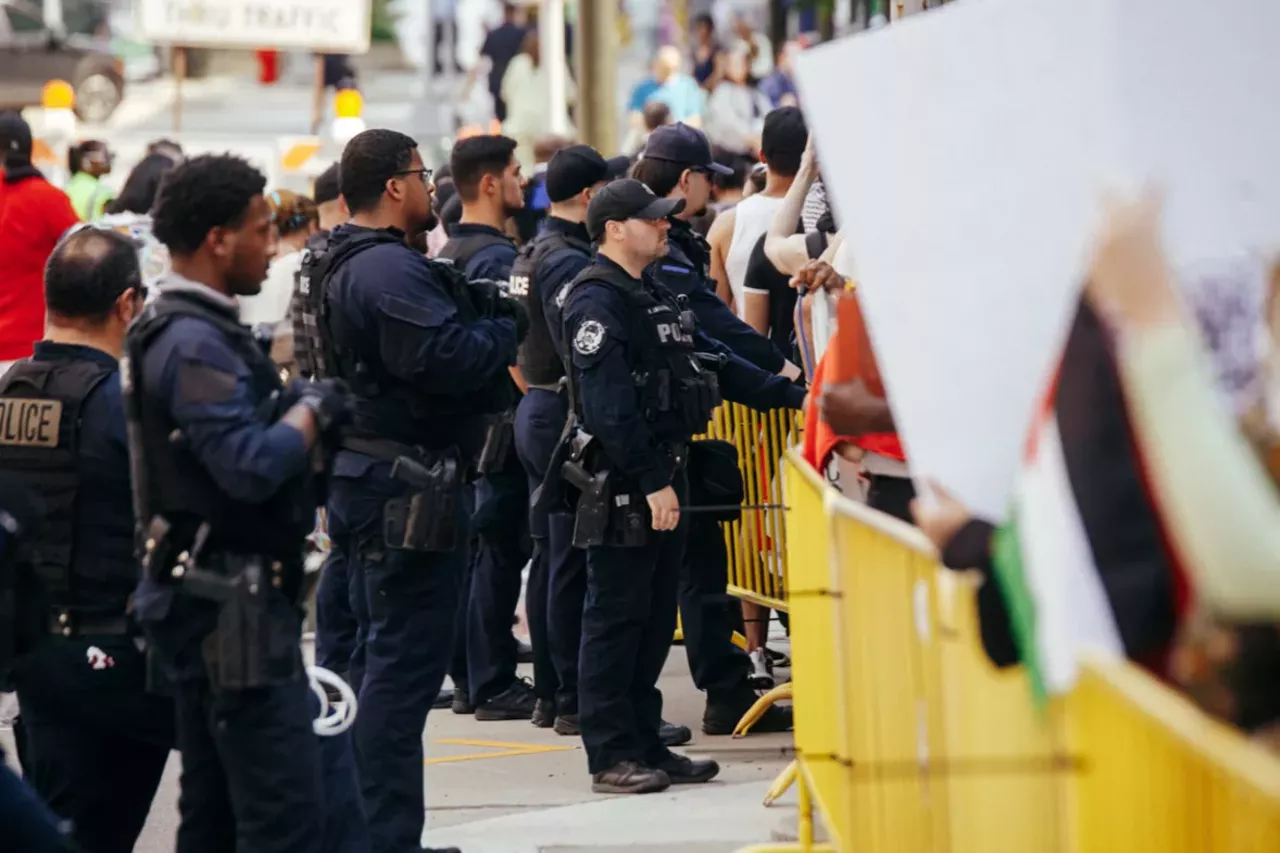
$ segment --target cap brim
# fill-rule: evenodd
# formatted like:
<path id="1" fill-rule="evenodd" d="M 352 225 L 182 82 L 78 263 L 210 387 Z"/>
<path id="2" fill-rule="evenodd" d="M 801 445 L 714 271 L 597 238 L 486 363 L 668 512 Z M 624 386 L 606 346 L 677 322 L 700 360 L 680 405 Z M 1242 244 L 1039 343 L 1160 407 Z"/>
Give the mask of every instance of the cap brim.
<path id="1" fill-rule="evenodd" d="M 708 169 L 718 174 L 729 176 L 734 175 L 734 170 L 730 167 L 714 161 L 707 165 Z"/>
<path id="2" fill-rule="evenodd" d="M 682 211 L 685 206 L 685 201 L 682 197 L 675 199 L 657 199 L 642 210 L 634 214 L 631 218 L 649 220 L 665 219 Z"/>

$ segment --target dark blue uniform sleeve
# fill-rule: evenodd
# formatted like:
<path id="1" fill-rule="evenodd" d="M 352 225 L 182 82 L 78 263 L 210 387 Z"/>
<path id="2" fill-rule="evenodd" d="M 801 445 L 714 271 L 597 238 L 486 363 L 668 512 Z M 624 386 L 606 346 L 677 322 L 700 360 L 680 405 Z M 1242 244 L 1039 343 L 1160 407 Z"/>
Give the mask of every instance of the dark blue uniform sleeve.
<path id="1" fill-rule="evenodd" d="M 592 259 L 580 252 L 566 249 L 552 254 L 545 262 L 539 274 L 539 293 L 550 336 L 557 353 L 563 353 L 562 338 L 562 305 L 558 302 L 562 289 L 590 264 Z"/>
<path id="2" fill-rule="evenodd" d="M 621 298 L 607 286 L 585 283 L 574 289 L 565 307 L 566 332 L 569 336 L 572 364 L 565 367 L 573 370 L 580 404 L 584 417 L 584 428 L 601 442 L 607 456 L 617 469 L 646 494 L 652 494 L 671 484 L 671 471 L 664 456 L 658 452 L 654 438 L 638 406 L 635 386 L 626 357 L 626 307 Z"/>
<path id="3" fill-rule="evenodd" d="M 786 360 L 783 354 L 769 338 L 760 334 L 736 316 L 714 291 L 708 288 L 695 271 L 680 263 L 659 260 L 657 264 L 657 279 L 675 294 L 687 296 L 690 309 L 695 313 L 699 325 L 706 334 L 721 342 L 742 359 L 770 373 L 777 373 L 783 369 Z"/>
<path id="4" fill-rule="evenodd" d="M 700 328 L 695 330 L 695 345 L 700 352 L 712 352 L 726 356 L 728 360 L 719 372 L 719 381 L 723 396 L 730 401 L 741 403 L 760 411 L 782 408 L 802 409 L 806 391 L 783 376 L 763 370 L 733 353 L 726 345 L 708 336 Z"/>
<path id="5" fill-rule="evenodd" d="M 470 396 L 515 361 L 517 338 L 515 321 L 510 318 L 482 318 L 473 323 L 464 323 L 447 288 L 429 264 L 414 254 L 401 252 L 381 271 L 386 287 L 377 299 L 374 332 L 379 342 L 380 357 L 386 371 L 428 393 L 464 397 Z"/>
<path id="6" fill-rule="evenodd" d="M 493 244 L 477 252 L 467 263 L 465 273 L 469 280 L 486 279 L 503 282 L 507 281 L 517 256 L 517 250 L 513 244 Z"/>
<path id="7" fill-rule="evenodd" d="M 253 398 L 250 369 L 214 326 L 193 317 L 175 320 L 148 351 L 144 360 L 144 382 L 157 393 L 186 439 L 192 452 L 224 493 L 238 501 L 261 504 L 275 494 L 286 481 L 302 472 L 310 461 L 303 433 L 285 423 L 266 424 L 258 412 L 260 401 Z"/>

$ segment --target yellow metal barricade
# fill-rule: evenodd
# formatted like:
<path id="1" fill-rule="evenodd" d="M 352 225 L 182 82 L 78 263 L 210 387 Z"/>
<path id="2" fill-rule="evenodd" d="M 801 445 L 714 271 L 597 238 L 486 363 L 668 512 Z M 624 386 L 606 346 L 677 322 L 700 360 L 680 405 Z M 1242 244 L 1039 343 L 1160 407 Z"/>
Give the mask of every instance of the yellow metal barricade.
<path id="1" fill-rule="evenodd" d="M 752 848 L 752 852 L 831 849 L 859 853 L 963 853 L 982 851 L 1045 851 L 1049 853 L 1248 853 L 1280 850 L 1280 761 L 1205 716 L 1178 695 L 1127 663 L 1085 664 L 1076 690 L 1044 708 L 1035 707 L 1021 667 L 998 672 L 982 651 L 973 578 L 940 568 L 929 545 L 912 527 L 843 499 L 793 452 L 785 463 L 796 741 L 801 782 L 800 846 Z M 831 838 L 831 847 L 816 847 L 806 808 L 813 801 Z"/>
<path id="2" fill-rule="evenodd" d="M 799 442 L 801 417 L 798 412 L 780 409 L 762 413 L 736 403 L 726 403 L 716 410 L 705 437 L 725 440 L 736 446 L 744 482 L 746 505 L 778 504 L 781 500 L 781 460 L 785 450 Z M 783 612 L 787 611 L 786 578 L 787 570 L 785 517 L 781 509 L 757 510 L 747 509 L 739 520 L 723 525 L 729 558 L 729 593 Z"/>

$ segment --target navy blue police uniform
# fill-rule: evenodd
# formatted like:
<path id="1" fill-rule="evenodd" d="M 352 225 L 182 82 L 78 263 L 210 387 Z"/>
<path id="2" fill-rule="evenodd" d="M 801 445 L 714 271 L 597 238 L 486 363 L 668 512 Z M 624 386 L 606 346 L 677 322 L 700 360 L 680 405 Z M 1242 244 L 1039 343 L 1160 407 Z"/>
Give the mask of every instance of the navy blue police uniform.
<path id="1" fill-rule="evenodd" d="M 325 813 L 352 808 L 355 780 L 322 773 L 321 750 L 311 724 L 317 707 L 304 672 L 299 643 L 305 587 L 302 550 L 320 497 L 303 434 L 279 418 L 300 396 L 300 383 L 287 390 L 264 348 L 239 321 L 236 301 L 172 273 L 130 330 L 121 367 L 133 470 L 134 504 L 142 535 L 142 579 L 134 593 L 134 612 L 143 625 L 160 668 L 174 691 L 177 708 L 177 741 L 184 760 L 177 851 L 307 851 L 324 849 Z"/>
<path id="2" fill-rule="evenodd" d="M 360 628 L 350 674 L 360 696 L 355 730 L 365 807 L 374 850 L 403 851 L 418 848 L 424 817 L 422 730 L 449 667 L 460 587 L 465 569 L 468 520 L 463 497 L 463 473 L 478 453 L 486 415 L 512 405 L 507 367 L 514 362 L 518 341 L 515 311 L 483 316 L 467 283 L 447 265 L 430 261 L 406 245 L 402 232 L 343 225 L 333 230 L 329 251 L 310 271 L 313 298 L 317 298 L 327 369 L 349 382 L 356 399 L 354 419 L 335 461 L 328 510 L 332 547 L 344 554 L 353 580 L 353 605 Z"/>
<path id="3" fill-rule="evenodd" d="M 688 539 L 680 585 L 680 605 L 686 650 L 694 682 L 713 702 L 741 690 L 751 670 L 750 659 L 730 640 L 740 613 L 738 602 L 727 594 L 728 555 L 720 525 L 715 517 L 706 515 L 690 519 Z M 686 298 L 702 330 L 741 358 L 770 373 L 777 373 L 785 367 L 786 357 L 773 342 L 741 320 L 717 294 L 710 272 L 711 249 L 705 239 L 684 221 L 673 218 L 668 236 L 668 254 L 654 262 L 652 271 L 673 293 Z M 647 143 L 645 156 L 721 172 L 727 169 L 713 160 L 706 136 L 696 129 L 680 124 L 656 130 Z M 720 496 L 694 495 L 701 502 L 724 503 Z"/>
<path id="4" fill-rule="evenodd" d="M 565 285 L 590 264 L 594 253 L 585 225 L 550 216 L 541 235 L 521 248 L 510 278 L 510 296 L 525 303 L 530 316 L 530 331 L 519 353 L 519 366 L 530 389 L 518 406 L 515 425 L 516 448 L 528 476 L 530 496 L 540 488 L 568 417 L 568 401 L 561 384 L 565 373 L 561 352 L 561 314 L 557 299 Z M 583 551 L 571 547 L 573 516 L 564 511 L 530 515 L 533 551 L 526 595 L 526 608 L 534 653 L 534 684 L 539 699 L 551 702 L 558 716 L 577 715 L 577 674 L 583 600 L 587 589 Z"/>
<path id="5" fill-rule="evenodd" d="M 147 669 L 138 626 L 127 616 L 130 595 L 137 582 L 128 446 L 117 358 L 93 347 L 40 341 L 32 357 L 18 362 L 0 380 L 0 470 L 40 499 L 47 512 L 33 536 L 34 567 L 41 580 L 45 601 L 24 601 L 21 606 L 39 611 L 51 634 L 21 656 L 13 673 L 21 705 L 19 734 L 24 775 L 57 816 L 71 823 L 75 842 L 86 851 L 129 853 L 141 832 L 175 738 L 173 701 L 147 690 Z"/>
<path id="6" fill-rule="evenodd" d="M 454 655 L 453 680 L 468 693 L 468 709 L 475 708 L 478 718 L 489 718 L 491 709 L 481 708 L 486 702 L 512 688 L 517 682 L 518 648 L 511 624 L 520 598 L 522 570 L 530 559 L 531 545 L 527 526 L 528 492 L 526 477 L 514 449 L 512 412 L 506 412 L 488 430 L 496 449 L 475 483 L 472 524 L 474 551 L 469 562 L 469 581 L 460 602 L 461 634 Z M 454 263 L 470 281 L 507 282 L 518 253 L 513 241 L 502 232 L 487 225 L 461 222 L 452 227 L 449 240 L 438 256 Z M 515 713 L 516 717 L 528 718 L 528 713 Z"/>
<path id="7" fill-rule="evenodd" d="M 685 521 L 669 532 L 651 531 L 645 496 L 671 486 L 684 506 L 688 489 L 684 469 L 690 438 L 704 429 L 723 389 L 726 396 L 760 409 L 801 406 L 805 394 L 785 379 L 757 369 L 699 331 L 692 312 L 647 270 L 639 281 L 602 254 L 595 261 L 570 284 L 564 299 L 564 343 L 575 409 L 585 431 L 601 448 L 595 462 L 615 478 L 605 510 L 609 516 L 608 533 L 584 543 L 575 528 L 575 540 L 587 546 L 588 593 L 584 609 L 579 674 L 580 723 L 590 770 L 594 775 L 629 761 L 660 769 L 674 758 L 660 740 L 662 697 L 656 685 L 673 637 L 681 559 L 684 551 Z M 638 183 L 627 181 L 612 185 L 609 199 L 597 196 L 602 217 Z M 578 503 L 575 527 L 584 527 L 584 492 Z M 591 227 L 598 233 L 605 229 L 602 220 Z M 713 359 L 715 371 L 701 366 Z M 589 210 L 589 224 L 597 217 Z"/>

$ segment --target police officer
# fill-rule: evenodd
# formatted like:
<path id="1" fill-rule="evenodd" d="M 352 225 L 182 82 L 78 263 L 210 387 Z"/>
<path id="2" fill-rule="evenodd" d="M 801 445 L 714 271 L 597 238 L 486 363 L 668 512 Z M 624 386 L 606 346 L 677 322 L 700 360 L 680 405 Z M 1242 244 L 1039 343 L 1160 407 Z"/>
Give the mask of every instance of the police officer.
<path id="1" fill-rule="evenodd" d="M 473 525 L 476 538 L 469 582 L 463 594 L 463 630 L 455 650 L 455 664 L 451 669 L 455 687 L 454 713 L 475 713 L 477 720 L 531 719 L 536 702 L 532 687 L 517 676 L 518 646 L 511 627 L 521 591 L 521 574 L 530 557 L 531 549 L 527 527 L 527 480 L 514 448 L 514 410 L 494 418 L 487 429 L 486 447 L 478 464 L 480 476 L 475 484 Z M 515 154 L 516 142 L 505 136 L 478 136 L 459 141 L 451 151 L 450 170 L 462 206 L 461 219 L 450 231 L 450 238 L 438 256 L 453 262 L 473 282 L 505 282 L 516 259 L 516 246 L 503 230 L 509 215 L 524 205 L 524 180 Z"/>
<path id="2" fill-rule="evenodd" d="M 183 766 L 177 851 L 314 851 L 322 847 L 326 809 L 341 807 L 325 783 L 354 792 L 355 779 L 321 774 L 321 752 L 311 723 L 315 710 L 299 647 L 304 590 L 302 545 L 313 524 L 318 495 L 312 474 L 324 436 L 333 432 L 349 412 L 349 394 L 333 383 L 284 387 L 264 348 L 238 320 L 235 296 L 259 292 L 272 255 L 274 234 L 262 174 L 240 158 L 227 155 L 192 158 L 168 174 L 153 211 L 155 236 L 169 248 L 172 264 L 156 298 L 130 328 L 121 369 L 129 434 L 135 512 L 142 536 L 142 579 L 134 593 L 133 609 L 176 696 L 178 741 Z"/>
<path id="3" fill-rule="evenodd" d="M 147 692 L 145 656 L 134 642 L 142 635 L 125 611 L 137 578 L 128 450 L 118 365 L 127 326 L 142 308 L 142 283 L 135 244 L 119 232 L 84 227 L 57 245 L 45 269 L 46 337 L 35 345 L 34 356 L 17 362 L 0 380 L 0 469 L 39 498 L 46 510 L 32 546 L 47 601 L 25 596 L 21 608 L 36 612 L 53 633 L 22 658 L 14 672 L 20 701 L 24 775 L 57 815 L 72 823 L 75 841 L 86 851 L 129 853 L 141 832 L 175 738 L 173 701 Z"/>
<path id="4" fill-rule="evenodd" d="M 690 438 L 704 429 L 723 388 L 728 397 L 762 409 L 803 406 L 804 392 L 785 379 L 754 368 L 702 334 L 691 311 L 655 279 L 649 265 L 667 253 L 668 218 L 684 209 L 684 200 L 659 198 L 645 185 L 630 179 L 613 182 L 598 192 L 588 205 L 587 228 L 600 247 L 594 263 L 575 278 L 564 294 L 564 342 L 572 399 L 586 435 L 579 435 L 563 471 L 580 490 L 575 519 L 575 542 L 587 546 L 588 594 L 584 611 L 579 677 L 580 723 L 595 792 L 639 793 L 662 790 L 672 783 L 706 782 L 719 771 L 714 761 L 694 761 L 671 752 L 659 739 L 662 699 L 656 684 L 672 640 L 684 534 L 680 511 L 686 487 L 684 464 Z"/>
<path id="5" fill-rule="evenodd" d="M 430 178 L 412 137 L 378 128 L 359 134 L 345 147 L 341 163 L 342 190 L 353 219 L 333 231 L 328 254 L 312 260 L 308 273 L 322 300 L 321 327 L 328 367 L 350 383 L 357 400 L 355 419 L 336 458 L 328 514 L 332 544 L 345 555 L 355 591 L 352 602 L 359 626 L 351 677 L 359 688 L 359 714 L 354 725 L 365 806 L 374 850 L 395 853 L 418 849 L 424 818 L 422 730 L 450 662 L 459 589 L 464 573 L 468 532 L 463 496 L 463 477 L 480 452 L 485 415 L 513 406 L 508 372 L 527 322 L 521 306 L 506 298 L 483 300 L 451 266 L 431 261 L 405 244 L 405 235 L 420 233 L 432 219 Z"/>
<path id="6" fill-rule="evenodd" d="M 717 294 L 716 282 L 710 275 L 710 246 L 688 223 L 710 200 L 712 173 L 725 174 L 728 168 L 714 161 L 704 133 L 683 123 L 660 128 L 651 134 L 633 175 L 659 196 L 686 202 L 681 212 L 672 217 L 666 256 L 655 262 L 655 274 L 672 292 L 686 297 L 703 330 L 745 360 L 762 369 L 792 379 L 800 377 L 800 369 L 786 359 L 770 340 L 739 319 Z M 708 695 L 702 726 L 706 734 L 729 734 L 758 697 L 749 680 L 752 669 L 750 658 L 731 642 L 738 604 L 726 594 L 727 558 L 722 530 L 715 517 L 704 515 L 690 520 L 684 570 L 681 580 L 681 609 L 686 648 L 695 684 Z M 792 719 L 790 708 L 771 706 L 752 728 L 753 732 L 776 732 L 791 729 Z M 719 504 L 733 501 L 723 495 L 698 495 L 699 500 Z M 693 478 L 695 490 L 701 488 L 710 478 Z M 702 464 L 708 457 L 701 452 L 695 455 L 695 463 Z"/>
<path id="7" fill-rule="evenodd" d="M 511 272 L 509 288 L 512 297 L 524 303 L 530 315 L 530 331 L 519 352 L 519 369 L 529 389 L 517 408 L 515 427 L 516 449 L 528 474 L 530 495 L 541 486 L 568 415 L 568 403 L 560 382 L 565 374 L 560 352 L 561 316 L 554 299 L 562 287 L 590 264 L 594 251 L 584 223 L 589 198 L 609 181 L 622 174 L 589 145 L 574 145 L 556 152 L 547 165 L 544 184 L 551 204 L 542 233 L 521 248 Z M 560 512 L 531 518 L 531 532 L 534 545 L 526 596 L 526 610 L 534 653 L 534 686 L 538 701 L 533 714 L 534 726 L 555 728 L 560 734 L 578 735 L 577 665 L 586 577 L 583 551 L 571 548 L 572 515 Z"/>

